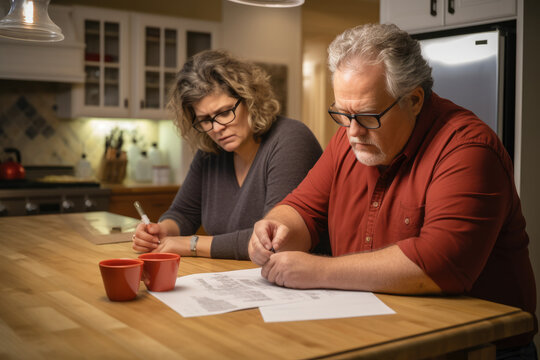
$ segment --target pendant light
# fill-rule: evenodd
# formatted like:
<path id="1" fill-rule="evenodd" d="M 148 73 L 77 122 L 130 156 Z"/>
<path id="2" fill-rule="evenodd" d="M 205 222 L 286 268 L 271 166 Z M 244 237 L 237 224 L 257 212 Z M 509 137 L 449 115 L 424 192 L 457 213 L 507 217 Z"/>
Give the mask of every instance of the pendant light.
<path id="1" fill-rule="evenodd" d="M 0 20 L 0 36 L 20 40 L 46 42 L 54 42 L 63 40 L 64 36 L 61 30 L 50 18 L 48 12 L 48 6 L 51 0 L 11 0 L 11 7 L 8 13 L 4 18 Z"/>
<path id="2" fill-rule="evenodd" d="M 304 3 L 304 0 L 229 0 L 229 1 L 241 4 L 248 5 L 264 7 L 282 8 L 299 6 Z"/>

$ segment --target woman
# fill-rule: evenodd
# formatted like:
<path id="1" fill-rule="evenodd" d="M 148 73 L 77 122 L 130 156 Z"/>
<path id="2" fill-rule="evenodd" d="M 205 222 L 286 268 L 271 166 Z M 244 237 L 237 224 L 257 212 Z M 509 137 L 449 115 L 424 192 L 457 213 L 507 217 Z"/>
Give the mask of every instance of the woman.
<path id="1" fill-rule="evenodd" d="M 168 211 L 161 216 L 158 224 L 139 224 L 133 237 L 133 250 L 141 252 L 173 252 L 185 256 L 200 256 L 220 258 L 249 259 L 247 250 L 253 224 L 298 185 L 322 153 L 319 143 L 307 127 L 298 121 L 278 116 L 279 104 L 274 97 L 267 75 L 255 65 L 238 59 L 223 51 L 210 50 L 199 53 L 188 60 L 178 74 L 169 105 L 177 115 L 175 123 L 183 138 L 198 150 L 195 155 L 186 178 Z M 201 224 L 209 236 L 193 236 Z"/>

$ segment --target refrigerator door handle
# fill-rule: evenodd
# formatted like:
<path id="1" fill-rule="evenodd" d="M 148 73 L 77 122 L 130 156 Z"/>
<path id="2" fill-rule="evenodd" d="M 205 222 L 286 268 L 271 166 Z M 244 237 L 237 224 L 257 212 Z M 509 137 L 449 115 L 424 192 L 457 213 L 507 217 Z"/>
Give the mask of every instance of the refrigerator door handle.
<path id="1" fill-rule="evenodd" d="M 430 12 L 431 16 L 437 16 L 437 0 L 430 0 Z"/>
<path id="2" fill-rule="evenodd" d="M 452 14 L 456 13 L 455 12 L 454 0 L 448 0 L 448 13 Z"/>

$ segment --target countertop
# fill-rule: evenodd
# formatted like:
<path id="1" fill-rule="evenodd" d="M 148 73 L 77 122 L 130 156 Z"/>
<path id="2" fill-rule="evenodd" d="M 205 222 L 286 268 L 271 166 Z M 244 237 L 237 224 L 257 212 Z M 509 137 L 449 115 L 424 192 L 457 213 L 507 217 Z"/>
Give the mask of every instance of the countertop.
<path id="1" fill-rule="evenodd" d="M 172 183 L 166 184 L 141 183 L 130 180 L 126 180 L 122 183 L 117 184 L 109 183 L 101 183 L 101 188 L 106 189 L 111 189 L 111 194 L 130 193 L 161 193 L 176 192 L 181 185 Z"/>
<path id="2" fill-rule="evenodd" d="M 495 349 L 491 342 L 532 330 L 532 315 L 512 307 L 469 297 L 417 296 L 376 295 L 397 314 L 324 320 L 265 323 L 257 309 L 244 310 L 220 315 L 184 318 L 147 292 L 141 283 L 137 299 L 127 302 L 111 302 L 106 298 L 98 266 L 100 260 L 111 258 L 137 258 L 129 242 L 97 245 L 89 241 L 70 226 L 69 217 L 62 215 L 40 215 L 27 217 L 0 218 L 0 274 L 0 353 L 5 357 L 15 359 L 64 358 L 123 359 L 296 359 L 300 358 L 365 359 L 421 359 L 450 354 L 450 358 L 493 358 Z M 182 257 L 178 275 L 252 268 L 255 264 L 245 261 Z"/>

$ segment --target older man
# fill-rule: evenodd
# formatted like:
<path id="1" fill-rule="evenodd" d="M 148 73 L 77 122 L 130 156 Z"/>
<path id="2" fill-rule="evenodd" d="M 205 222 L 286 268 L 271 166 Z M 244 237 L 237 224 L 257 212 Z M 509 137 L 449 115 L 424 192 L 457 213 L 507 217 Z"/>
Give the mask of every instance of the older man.
<path id="1" fill-rule="evenodd" d="M 333 77 L 335 103 L 330 106 L 329 115 L 341 126 L 320 159 L 301 184 L 262 220 L 256 223 L 249 247 L 250 259 L 262 267 L 262 276 L 279 285 L 295 288 L 338 288 L 404 294 L 420 294 L 433 293 L 464 294 L 515 306 L 534 313 L 536 304 L 535 281 L 528 253 L 528 236 L 513 178 L 512 162 L 495 133 L 472 113 L 431 92 L 433 82 L 430 68 L 421 55 L 419 44 L 406 33 L 392 25 L 365 25 L 348 30 L 336 38 L 329 48 L 329 64 Z M 329 233 L 333 257 L 323 257 L 307 253 L 319 242 L 319 233 Z M 532 337 L 536 331 L 500 344 L 499 348 L 517 346 L 535 355 Z"/>

